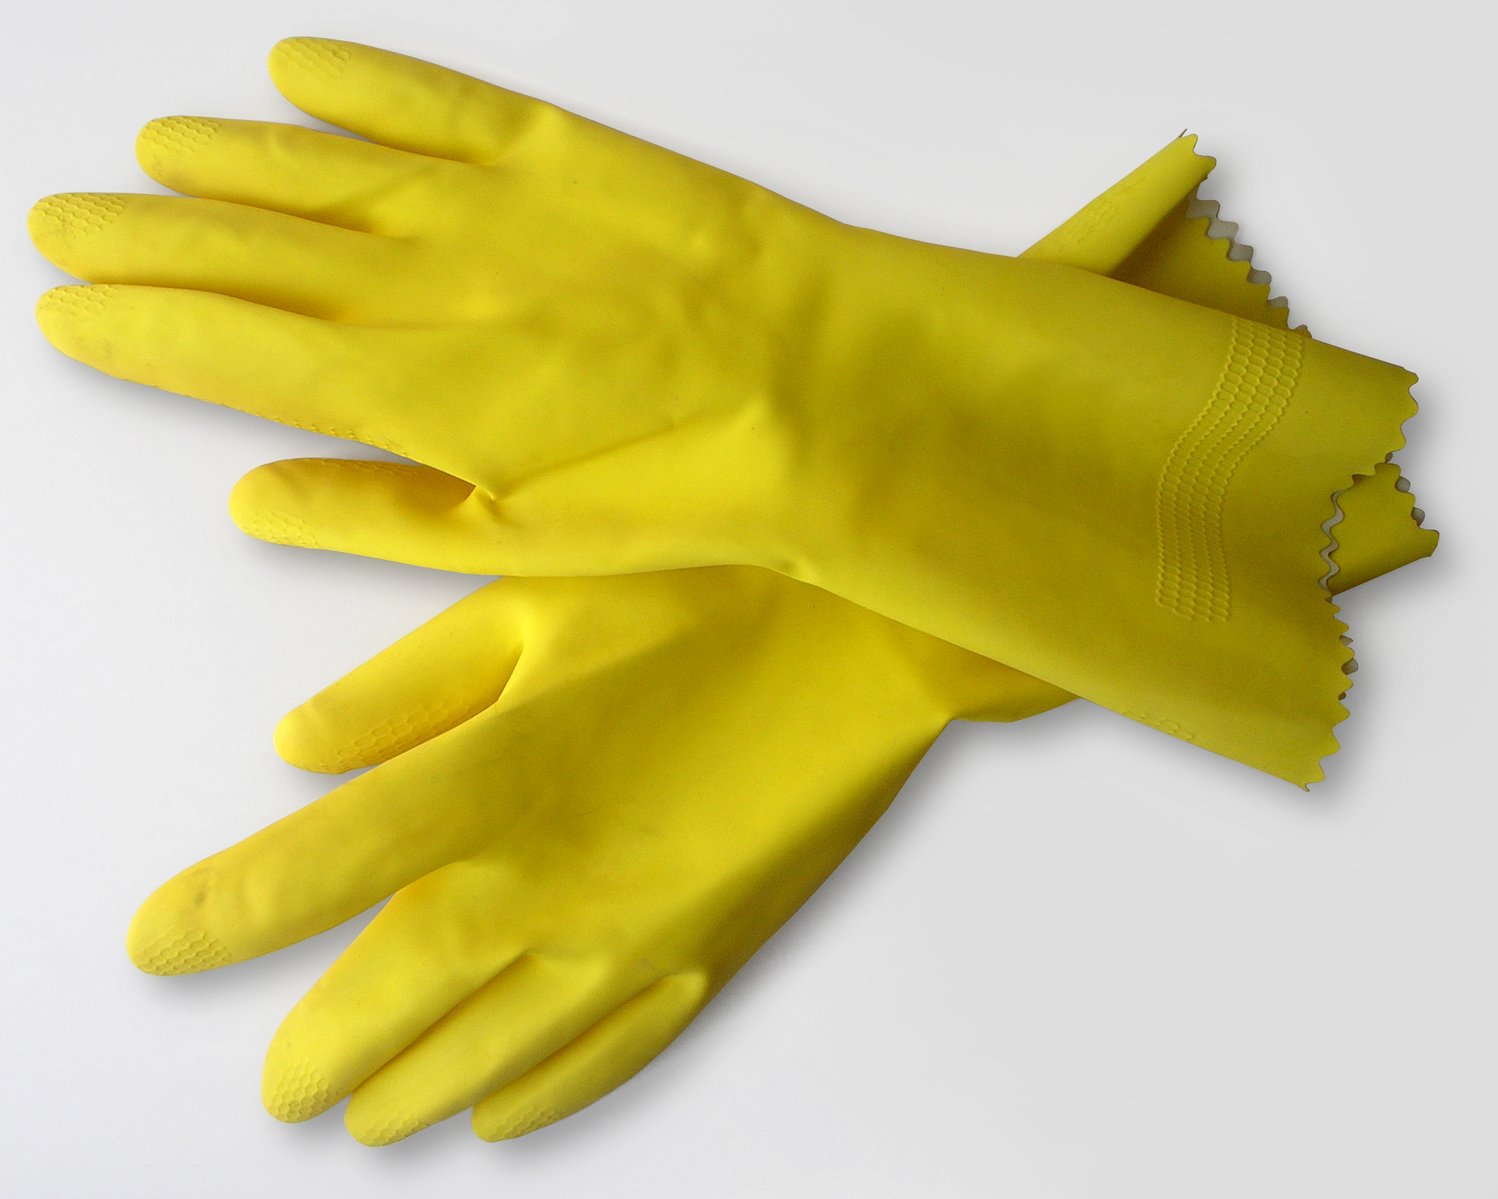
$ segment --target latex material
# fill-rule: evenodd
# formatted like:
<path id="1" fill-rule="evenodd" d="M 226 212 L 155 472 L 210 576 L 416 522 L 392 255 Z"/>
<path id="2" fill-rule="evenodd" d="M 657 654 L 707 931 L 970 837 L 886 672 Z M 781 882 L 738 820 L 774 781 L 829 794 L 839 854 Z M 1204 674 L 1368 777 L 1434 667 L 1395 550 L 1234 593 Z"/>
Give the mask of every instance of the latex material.
<path id="1" fill-rule="evenodd" d="M 474 1128 L 491 1139 L 522 1134 L 578 1109 L 625 1080 L 673 1038 L 736 968 L 827 875 L 880 813 L 941 726 L 956 715 L 1012 720 L 1066 700 L 1065 693 L 765 570 L 715 568 L 620 579 L 510 580 L 488 586 L 287 717 L 277 747 L 292 763 L 328 772 L 387 762 L 321 802 L 172 880 L 145 905 L 131 930 L 130 953 L 143 968 L 165 973 L 238 961 L 320 930 L 400 887 L 396 899 L 287 1019 L 266 1059 L 265 1103 L 280 1119 L 308 1118 L 352 1090 L 346 1121 L 361 1140 L 384 1144 L 476 1102 Z M 386 463 L 278 463 L 237 491 L 236 514 L 246 525 L 290 539 L 363 548 L 450 535 L 402 502 L 413 469 Z M 1205 298 L 1264 309 L 1264 295 L 1179 206 L 1206 166 L 1178 142 L 1086 208 L 1040 246 L 1064 256 L 1101 209 L 1134 226 L 1136 239 L 1179 247 L 1152 260 L 1164 282 L 1212 279 Z M 1339 554 L 1344 582 L 1429 552 L 1390 469 L 1359 485 Z"/>
<path id="2" fill-rule="evenodd" d="M 286 1018 L 266 1056 L 264 1101 L 278 1119 L 307 1119 L 353 1091 L 345 1122 L 360 1141 L 386 1144 L 518 1084 L 475 1114 L 481 1135 L 503 1137 L 581 1106 L 597 1096 L 587 1083 L 548 1084 L 529 1073 L 569 1045 L 595 1069 L 631 1072 L 661 1048 L 835 867 L 883 810 L 944 723 L 954 691 L 984 702 L 986 715 L 1020 717 L 1062 701 L 1065 693 L 756 568 L 718 568 L 583 581 L 511 579 L 488 585 L 290 715 L 278 731 L 278 748 L 297 765 L 338 770 L 386 762 L 259 834 L 179 875 L 148 901 L 132 925 L 128 945 L 135 963 L 160 974 L 219 965 L 275 950 L 395 896 Z M 586 1047 L 612 1017 L 627 1049 L 596 1056 Z"/>
<path id="3" fill-rule="evenodd" d="M 1064 266 L 917 243 L 838 223 L 729 175 L 514 93 L 414 60 L 349 43 L 292 38 L 272 52 L 271 76 L 292 102 L 377 144 L 282 126 L 187 117 L 152 123 L 140 137 L 140 161 L 156 179 L 199 200 L 97 195 L 45 200 L 32 219 L 37 245 L 64 268 L 106 286 L 52 291 L 38 309 L 44 331 L 65 352 L 121 376 L 395 450 L 466 482 L 462 496 L 441 495 L 447 519 L 474 532 L 450 567 L 535 575 L 604 574 L 720 563 L 758 564 L 785 573 L 1212 749 L 1300 783 L 1316 779 L 1342 711 L 1344 631 L 1320 583 L 1332 497 L 1399 447 L 1412 375 L 1269 325 Z"/>

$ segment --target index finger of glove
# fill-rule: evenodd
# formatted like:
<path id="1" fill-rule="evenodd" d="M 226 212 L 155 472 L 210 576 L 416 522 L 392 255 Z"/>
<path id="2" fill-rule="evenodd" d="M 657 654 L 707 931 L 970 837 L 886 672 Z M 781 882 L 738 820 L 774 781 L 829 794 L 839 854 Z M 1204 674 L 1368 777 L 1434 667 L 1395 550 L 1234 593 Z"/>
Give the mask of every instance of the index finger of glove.
<path id="1" fill-rule="evenodd" d="M 135 915 L 127 937 L 127 952 L 140 970 L 155 974 L 190 973 L 260 956 L 336 926 L 419 878 L 460 857 L 505 806 L 503 780 L 485 778 L 482 795 L 474 794 L 471 756 L 461 748 L 476 731 L 467 725 L 424 744 L 340 786 L 313 803 L 178 874 L 150 896 Z"/>

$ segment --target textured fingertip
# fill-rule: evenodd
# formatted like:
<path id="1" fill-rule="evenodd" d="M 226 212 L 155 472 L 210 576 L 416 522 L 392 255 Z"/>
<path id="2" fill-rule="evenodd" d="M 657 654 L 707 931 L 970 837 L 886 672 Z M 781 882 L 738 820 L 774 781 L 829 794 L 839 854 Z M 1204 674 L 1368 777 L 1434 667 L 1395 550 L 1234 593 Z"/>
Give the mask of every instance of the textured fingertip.
<path id="1" fill-rule="evenodd" d="M 126 377 L 129 359 L 119 326 L 130 319 L 130 293 L 141 289 L 116 284 L 78 284 L 54 288 L 42 295 L 35 306 L 36 318 L 43 334 L 52 346 L 67 356 L 112 376 Z"/>
<path id="2" fill-rule="evenodd" d="M 482 1141 L 495 1142 L 519 1138 L 548 1126 L 562 1119 L 567 1113 L 551 1107 L 534 1108 L 518 1106 L 512 1110 L 484 1111 L 482 1115 L 478 1107 L 473 1110 L 471 1122 L 474 1132 Z"/>
<path id="3" fill-rule="evenodd" d="M 262 1077 L 262 1103 L 269 1114 L 281 1122 L 296 1123 L 311 1119 L 332 1107 L 340 1097 L 320 1070 L 310 1061 L 289 1049 L 284 1038 L 278 1035 L 268 1051 Z"/>
<path id="4" fill-rule="evenodd" d="M 300 36 L 281 40 L 273 46 L 268 58 L 268 70 L 274 84 L 284 93 L 300 78 L 333 80 L 340 76 L 352 57 L 352 48 L 350 44 L 334 40 L 314 37 Z"/>
<path id="5" fill-rule="evenodd" d="M 222 122 L 211 118 L 183 116 L 172 116 L 152 120 L 143 127 L 137 136 L 135 146 L 137 161 L 146 172 L 154 177 L 165 163 L 182 160 L 196 153 L 211 141 L 222 126 Z"/>
<path id="6" fill-rule="evenodd" d="M 73 245 L 104 228 L 119 216 L 126 206 L 124 198 L 117 195 L 85 193 L 65 193 L 48 196 L 37 202 L 28 213 L 28 230 L 35 247 L 54 263 L 64 266 L 68 251 Z"/>
<path id="7" fill-rule="evenodd" d="M 311 772 L 331 774 L 342 773 L 361 764 L 349 758 L 330 758 L 322 739 L 312 736 L 303 705 L 282 716 L 274 731 L 273 737 L 275 752 L 288 764 Z"/>
<path id="8" fill-rule="evenodd" d="M 244 533 L 263 541 L 302 548 L 323 548 L 310 526 L 293 512 L 281 505 L 280 499 L 284 494 L 281 477 L 274 463 L 251 470 L 236 483 L 229 496 L 229 510 L 231 518 Z"/>
<path id="9" fill-rule="evenodd" d="M 131 961 L 145 973 L 168 976 L 194 973 L 230 964 L 235 958 L 230 949 L 200 924 L 201 902 L 206 890 L 206 881 L 193 883 L 189 872 L 174 879 L 154 892 L 136 913 L 127 932 L 126 947 Z"/>
<path id="10" fill-rule="evenodd" d="M 360 723 L 354 728 L 347 727 L 347 719 L 329 718 L 319 695 L 284 715 L 274 731 L 274 745 L 278 756 L 291 765 L 309 772 L 339 774 L 385 762 L 462 723 L 490 703 L 488 696 L 476 702 L 454 704 L 424 703 Z"/>
<path id="11" fill-rule="evenodd" d="M 396 1143 L 429 1127 L 428 1123 L 406 1113 L 385 1113 L 371 1117 L 360 1110 L 356 1094 L 345 1114 L 345 1126 L 352 1137 L 366 1146 L 381 1147 Z"/>
<path id="12" fill-rule="evenodd" d="M 85 358 L 98 340 L 91 332 L 94 318 L 102 314 L 110 297 L 117 289 L 110 285 L 75 284 L 57 287 L 45 292 L 38 300 L 35 311 L 37 321 L 44 335 L 53 346 L 71 357 Z"/>

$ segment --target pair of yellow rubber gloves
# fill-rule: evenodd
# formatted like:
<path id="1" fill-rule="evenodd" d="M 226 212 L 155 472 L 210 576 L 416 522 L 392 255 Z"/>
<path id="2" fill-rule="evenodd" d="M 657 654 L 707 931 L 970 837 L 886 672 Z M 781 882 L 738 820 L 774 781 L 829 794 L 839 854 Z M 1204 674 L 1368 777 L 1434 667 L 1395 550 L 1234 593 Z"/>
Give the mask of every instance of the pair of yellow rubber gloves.
<path id="1" fill-rule="evenodd" d="M 1320 776 L 1351 659 L 1329 594 L 1425 555 L 1434 547 L 1394 466 L 1411 376 L 1297 332 L 1194 193 L 1213 163 L 1178 139 L 1017 259 L 926 245 L 840 224 L 739 179 L 541 103 L 416 60 L 348 43 L 298 37 L 274 48 L 271 76 L 294 105 L 367 141 L 286 125 L 175 117 L 147 125 L 138 152 L 150 176 L 186 196 L 60 195 L 36 205 L 30 228 L 44 255 L 88 284 L 49 291 L 38 308 L 45 335 L 65 353 L 112 374 L 394 451 L 412 464 L 311 458 L 260 467 L 234 489 L 233 518 L 261 539 L 509 578 L 488 584 L 287 715 L 275 745 L 292 764 L 329 773 L 374 766 L 303 810 L 185 871 L 148 898 L 128 933 L 135 964 L 163 975 L 217 967 L 275 950 L 393 898 L 287 1017 L 267 1053 L 263 1099 L 279 1119 L 307 1119 L 348 1095 L 347 1127 L 365 1143 L 389 1143 L 469 1107 L 479 1136 L 511 1138 L 569 1115 L 617 1086 L 659 1053 L 855 846 L 950 719 L 1017 720 L 1080 695 L 1300 784 Z"/>

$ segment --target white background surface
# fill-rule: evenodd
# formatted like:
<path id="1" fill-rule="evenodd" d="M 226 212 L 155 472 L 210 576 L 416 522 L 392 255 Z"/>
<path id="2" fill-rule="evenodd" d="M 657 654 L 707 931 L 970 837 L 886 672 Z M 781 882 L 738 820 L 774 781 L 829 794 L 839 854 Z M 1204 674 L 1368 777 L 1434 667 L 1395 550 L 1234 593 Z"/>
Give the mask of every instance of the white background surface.
<path id="1" fill-rule="evenodd" d="M 1457 1197 L 1498 1195 L 1498 971 L 1491 687 L 1493 350 L 1491 97 L 1487 40 L 1450 5 L 795 3 L 256 0 L 236 5 L 96 2 L 11 7 L 0 43 L 5 165 L 0 175 L 1 731 L 0 1194 L 7 1196 L 844 1196 Z M 173 112 L 295 120 L 263 74 L 268 46 L 294 32 L 380 43 L 520 87 L 734 170 L 848 220 L 984 249 L 1017 250 L 1187 126 L 1222 163 L 1208 186 L 1318 336 L 1417 368 L 1422 409 L 1402 461 L 1444 542 L 1438 557 L 1346 598 L 1361 665 L 1330 781 L 1305 794 L 1080 703 L 1020 727 L 955 727 L 857 854 L 656 1066 L 587 1113 L 521 1142 L 487 1147 L 458 1118 L 397 1147 L 369 1151 L 346 1138 L 337 1112 L 302 1127 L 276 1125 L 257 1101 L 261 1052 L 280 1017 L 353 932 L 348 927 L 263 961 L 192 979 L 138 975 L 121 948 L 133 907 L 167 875 L 315 796 L 327 785 L 278 762 L 268 736 L 280 712 L 471 587 L 471 580 L 251 543 L 227 522 L 223 497 L 240 472 L 271 457 L 336 450 L 322 440 L 101 377 L 49 350 L 31 320 L 35 294 L 60 279 L 26 243 L 24 209 L 50 190 L 149 190 L 130 149 L 140 123 Z"/>

